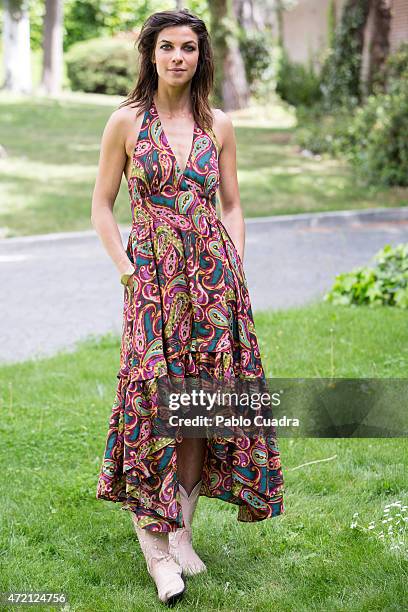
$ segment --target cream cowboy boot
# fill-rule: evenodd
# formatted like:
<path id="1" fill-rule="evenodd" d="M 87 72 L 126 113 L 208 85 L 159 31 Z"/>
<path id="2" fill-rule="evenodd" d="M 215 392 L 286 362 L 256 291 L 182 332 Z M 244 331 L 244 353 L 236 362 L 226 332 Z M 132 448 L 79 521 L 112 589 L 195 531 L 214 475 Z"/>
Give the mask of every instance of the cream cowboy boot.
<path id="1" fill-rule="evenodd" d="M 181 598 L 185 590 L 185 585 L 182 574 L 182 569 L 175 561 L 169 552 L 168 547 L 168 533 L 153 532 L 139 527 L 134 513 L 131 513 L 134 527 L 143 553 L 147 564 L 147 568 L 156 585 L 159 599 L 170 607 L 172 605 Z"/>
<path id="2" fill-rule="evenodd" d="M 175 560 L 182 568 L 184 573 L 189 576 L 197 574 L 207 570 L 206 566 L 192 547 L 192 531 L 191 527 L 195 510 L 197 504 L 202 481 L 200 480 L 194 487 L 189 496 L 183 486 L 179 483 L 179 488 L 181 496 L 181 504 L 185 527 L 169 533 L 169 550 Z"/>

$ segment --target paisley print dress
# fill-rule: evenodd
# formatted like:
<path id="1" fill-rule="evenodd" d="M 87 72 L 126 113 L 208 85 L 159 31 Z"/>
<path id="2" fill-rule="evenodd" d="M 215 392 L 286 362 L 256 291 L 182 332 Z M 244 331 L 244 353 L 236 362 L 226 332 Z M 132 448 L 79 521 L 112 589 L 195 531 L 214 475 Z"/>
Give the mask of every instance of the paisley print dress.
<path id="1" fill-rule="evenodd" d="M 191 149 L 185 169 L 181 170 L 164 132 L 156 107 L 153 101 L 143 119 L 137 143 L 133 152 L 131 173 L 128 184 L 132 217 L 132 225 L 126 250 L 135 270 L 130 287 L 124 287 L 123 324 L 117 390 L 110 417 L 103 458 L 97 485 L 96 498 L 121 503 L 122 509 L 135 512 L 140 527 L 159 532 L 170 532 L 184 526 L 177 476 L 177 455 L 175 438 L 154 437 L 152 423 L 157 407 L 157 380 L 165 376 L 185 377 L 198 376 L 229 380 L 233 377 L 265 379 L 255 329 L 246 279 L 241 259 L 226 229 L 216 214 L 219 175 L 218 160 L 220 148 L 213 130 L 203 131 L 195 121 Z M 238 505 L 237 520 L 247 522 L 258 521 L 284 513 L 283 482 L 280 454 L 275 437 L 270 436 L 226 438 L 207 437 L 200 495 Z"/>

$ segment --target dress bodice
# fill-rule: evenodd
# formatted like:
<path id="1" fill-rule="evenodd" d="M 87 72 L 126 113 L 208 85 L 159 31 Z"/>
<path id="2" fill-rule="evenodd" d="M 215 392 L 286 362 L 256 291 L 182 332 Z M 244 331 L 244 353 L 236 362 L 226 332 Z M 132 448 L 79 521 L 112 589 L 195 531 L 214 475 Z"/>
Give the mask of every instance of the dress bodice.
<path id="1" fill-rule="evenodd" d="M 207 201 L 215 212 L 217 198 L 216 193 L 219 186 L 219 173 L 218 162 L 220 147 L 213 130 L 202 130 L 195 121 L 192 142 L 185 170 L 181 170 L 164 131 L 154 101 L 149 109 L 145 111 L 137 142 L 133 152 L 131 171 L 128 184 L 133 220 L 139 212 L 137 220 L 140 221 L 141 208 L 146 208 L 140 204 L 148 199 L 157 211 L 163 208 L 169 208 L 175 213 L 183 215 L 195 214 Z"/>

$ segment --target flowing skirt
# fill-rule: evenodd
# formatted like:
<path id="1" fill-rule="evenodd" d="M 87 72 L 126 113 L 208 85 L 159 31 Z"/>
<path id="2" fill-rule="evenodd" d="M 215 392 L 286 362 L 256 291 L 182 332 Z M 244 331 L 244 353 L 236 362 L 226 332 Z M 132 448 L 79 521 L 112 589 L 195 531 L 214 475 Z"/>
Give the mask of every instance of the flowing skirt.
<path id="1" fill-rule="evenodd" d="M 162 377 L 181 379 L 189 377 L 221 381 L 236 378 L 265 380 L 253 319 L 247 284 L 241 260 L 229 235 L 220 220 L 200 226 L 199 232 L 187 227 L 177 227 L 160 218 L 133 225 L 126 251 L 136 270 L 132 286 L 124 289 L 123 326 L 117 389 L 110 417 L 103 458 L 98 480 L 96 498 L 121 503 L 121 508 L 136 513 L 140 527 L 159 532 L 170 532 L 184 526 L 177 476 L 177 439 L 155 435 L 154 424 L 158 408 L 158 380 Z M 215 435 L 207 438 L 200 495 L 225 501 L 238 506 L 237 520 L 245 522 L 260 521 L 283 513 L 283 479 L 279 448 L 275 435 L 220 437 Z"/>

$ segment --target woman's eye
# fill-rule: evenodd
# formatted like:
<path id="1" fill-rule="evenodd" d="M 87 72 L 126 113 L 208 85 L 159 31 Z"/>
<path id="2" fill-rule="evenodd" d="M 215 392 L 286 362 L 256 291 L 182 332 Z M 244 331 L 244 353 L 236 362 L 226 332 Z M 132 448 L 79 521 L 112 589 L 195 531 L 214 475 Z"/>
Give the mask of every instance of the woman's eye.
<path id="1" fill-rule="evenodd" d="M 187 48 L 192 51 L 196 50 L 195 49 L 195 47 L 192 47 L 190 44 L 188 47 L 184 47 Z M 163 48 L 171 46 L 168 44 L 163 44 L 160 48 Z"/>

